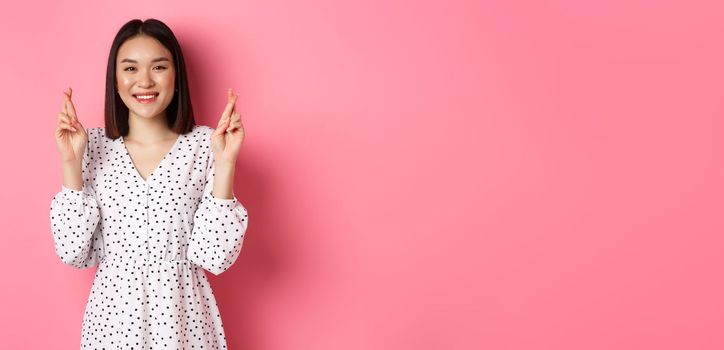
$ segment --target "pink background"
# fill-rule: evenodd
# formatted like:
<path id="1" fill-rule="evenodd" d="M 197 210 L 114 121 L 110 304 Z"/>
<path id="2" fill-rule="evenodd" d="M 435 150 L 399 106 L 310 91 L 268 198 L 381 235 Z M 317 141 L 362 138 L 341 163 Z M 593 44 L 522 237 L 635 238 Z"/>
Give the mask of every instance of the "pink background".
<path id="1" fill-rule="evenodd" d="M 107 53 L 115 33 L 129 18 L 159 18 L 176 32 L 186 55 L 199 124 L 214 126 L 224 106 L 226 87 L 235 88 L 247 136 L 238 164 L 235 193 L 250 211 L 250 226 L 241 257 L 229 271 L 210 279 L 220 306 L 230 349 L 724 349 L 723 215 L 724 9 L 720 2 L 602 1 L 286 1 L 207 2 L 150 1 L 6 2 L 0 23 L 3 169 L 0 308 L 1 349 L 77 349 L 83 311 L 95 270 L 74 270 L 55 257 L 49 222 L 49 202 L 63 182 L 53 134 L 65 87 L 72 86 L 79 116 L 85 127 L 102 126 L 103 94 Z"/>

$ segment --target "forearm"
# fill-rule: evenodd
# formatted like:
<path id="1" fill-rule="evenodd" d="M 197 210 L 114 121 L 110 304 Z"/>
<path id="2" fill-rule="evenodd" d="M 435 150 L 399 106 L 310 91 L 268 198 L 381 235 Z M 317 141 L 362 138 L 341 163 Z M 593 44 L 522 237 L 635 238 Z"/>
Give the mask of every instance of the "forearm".
<path id="1" fill-rule="evenodd" d="M 235 169 L 235 163 L 231 162 L 217 161 L 214 165 L 215 168 L 212 195 L 213 197 L 221 199 L 233 199 L 233 184 Z"/>
<path id="2" fill-rule="evenodd" d="M 62 161 L 62 165 L 63 185 L 71 189 L 79 191 L 82 190 L 83 182 L 81 160 L 72 160 L 70 161 Z"/>

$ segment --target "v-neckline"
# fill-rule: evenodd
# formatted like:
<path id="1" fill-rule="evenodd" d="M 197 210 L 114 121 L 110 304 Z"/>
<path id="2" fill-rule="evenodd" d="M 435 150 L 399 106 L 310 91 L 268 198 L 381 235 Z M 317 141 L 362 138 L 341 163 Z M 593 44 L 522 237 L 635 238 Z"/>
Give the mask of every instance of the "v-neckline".
<path id="1" fill-rule="evenodd" d="M 159 162 L 146 179 L 143 178 L 130 155 L 126 146 L 124 137 L 122 136 L 120 137 L 121 143 L 125 154 L 131 165 L 132 171 L 139 180 L 147 185 L 154 175 L 164 163 L 169 156 L 173 153 L 180 143 L 181 139 L 186 134 L 179 134 L 176 140 L 170 149 Z"/>

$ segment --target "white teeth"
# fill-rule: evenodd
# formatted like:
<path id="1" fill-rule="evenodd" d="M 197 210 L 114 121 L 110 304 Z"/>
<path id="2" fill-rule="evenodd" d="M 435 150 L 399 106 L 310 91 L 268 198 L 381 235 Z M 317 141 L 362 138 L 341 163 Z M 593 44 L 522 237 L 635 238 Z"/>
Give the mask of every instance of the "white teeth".
<path id="1" fill-rule="evenodd" d="M 139 99 L 143 99 L 145 100 L 154 98 L 157 95 L 137 95 L 136 97 Z"/>

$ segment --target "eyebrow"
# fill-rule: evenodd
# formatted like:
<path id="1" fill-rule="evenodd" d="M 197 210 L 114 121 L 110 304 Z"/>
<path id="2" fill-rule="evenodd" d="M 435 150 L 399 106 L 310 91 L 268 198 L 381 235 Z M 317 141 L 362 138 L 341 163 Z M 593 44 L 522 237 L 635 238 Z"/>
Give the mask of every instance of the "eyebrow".
<path id="1" fill-rule="evenodd" d="M 166 61 L 170 61 L 168 58 L 164 57 L 158 57 L 160 58 L 156 58 L 151 61 L 153 64 L 153 62 Z M 133 63 L 138 63 L 137 61 L 129 58 L 125 58 L 119 63 L 126 63 L 124 62 Z"/>

